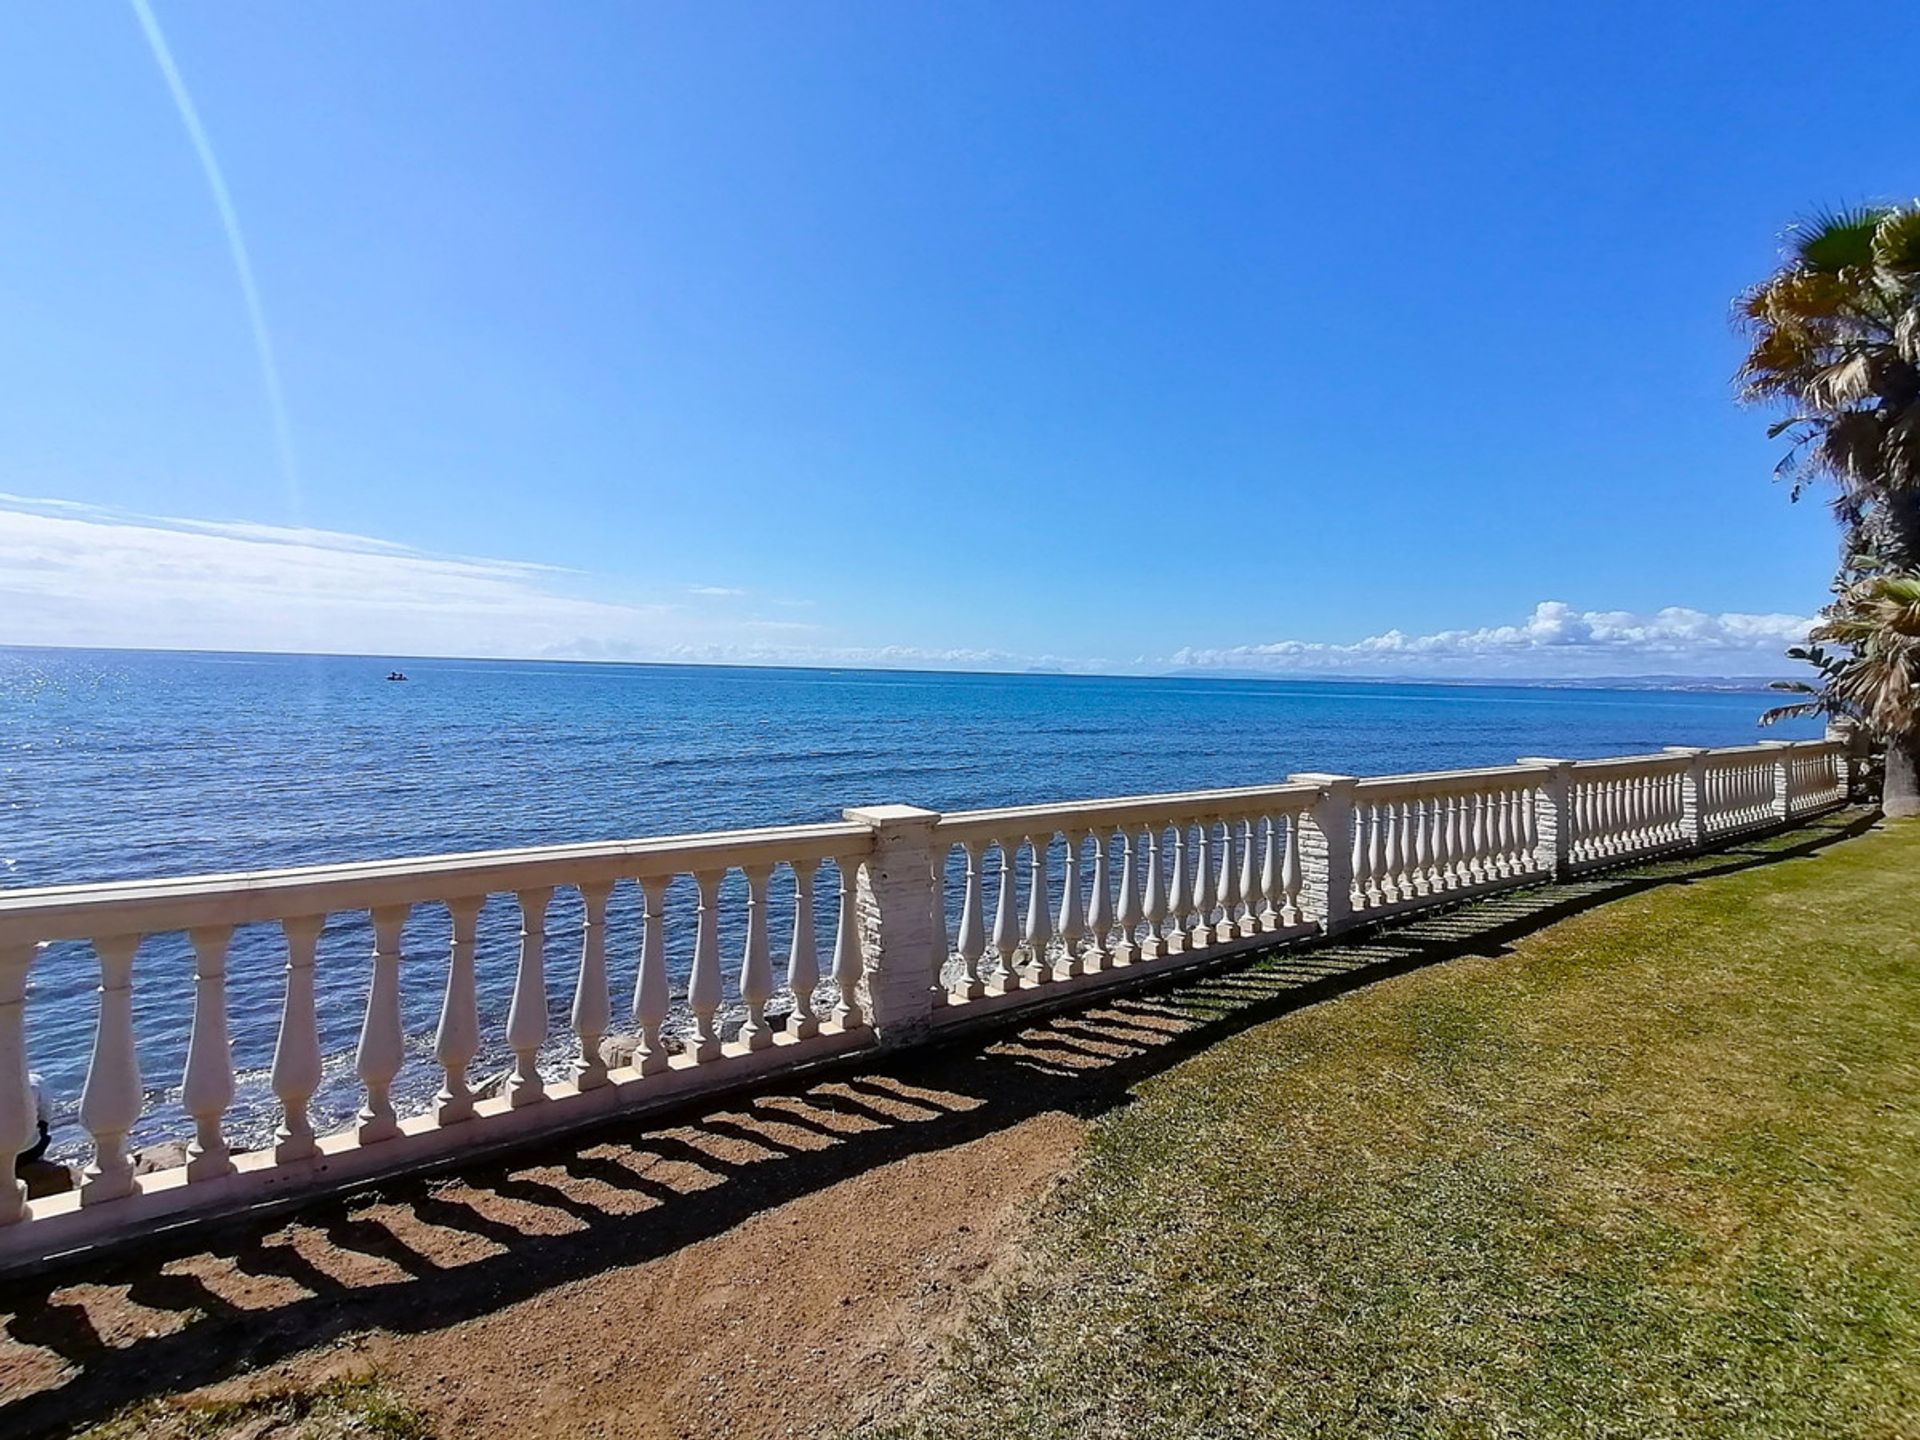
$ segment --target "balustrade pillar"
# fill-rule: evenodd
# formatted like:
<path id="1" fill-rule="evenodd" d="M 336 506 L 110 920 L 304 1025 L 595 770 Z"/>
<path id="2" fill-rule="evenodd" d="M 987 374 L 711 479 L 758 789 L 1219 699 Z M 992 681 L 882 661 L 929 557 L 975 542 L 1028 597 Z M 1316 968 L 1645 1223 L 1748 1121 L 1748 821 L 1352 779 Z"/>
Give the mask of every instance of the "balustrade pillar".
<path id="1" fill-rule="evenodd" d="M 746 930 L 739 986 L 741 998 L 746 1014 L 738 1033 L 738 1041 L 750 1051 L 768 1048 L 773 1042 L 772 1032 L 764 1013 L 773 991 L 767 912 L 767 889 L 771 876 L 772 865 L 753 865 L 745 868 L 748 893 L 747 898 Z"/>
<path id="2" fill-rule="evenodd" d="M 1140 842 L 1146 849 L 1145 889 L 1143 903 L 1143 914 L 1146 926 L 1138 953 L 1141 960 L 1153 960 L 1168 952 L 1162 932 L 1167 906 L 1162 871 L 1163 834 L 1159 826 L 1153 825 L 1142 828 Z"/>
<path id="3" fill-rule="evenodd" d="M 1281 922 L 1280 911 L 1284 902 L 1281 875 L 1285 838 L 1281 829 L 1283 818 L 1279 813 L 1267 816 L 1260 886 L 1263 902 L 1258 919 L 1259 928 L 1268 933 L 1280 928 Z"/>
<path id="4" fill-rule="evenodd" d="M 275 1133 L 274 1161 L 284 1163 L 307 1158 L 316 1152 L 316 1140 L 309 1114 L 310 1101 L 322 1077 L 322 1054 L 318 1035 L 314 969 L 318 939 L 324 927 L 323 915 L 283 920 L 281 927 L 288 951 L 282 1012 L 270 1072 L 270 1081 L 283 1115 Z"/>
<path id="5" fill-rule="evenodd" d="M 718 1059 L 722 1052 L 722 1041 L 717 1028 L 717 1016 L 723 993 L 723 983 L 719 955 L 719 890 L 725 871 L 709 870 L 694 874 L 698 898 L 695 947 L 689 983 L 689 1007 L 692 1014 L 692 1027 L 685 1050 L 698 1064 Z"/>
<path id="6" fill-rule="evenodd" d="M 1145 828 L 1138 835 L 1127 829 L 1121 829 L 1122 863 L 1119 898 L 1115 916 L 1116 936 L 1110 952 L 1110 963 L 1117 968 L 1131 966 L 1140 955 L 1138 932 L 1144 916 L 1138 888 L 1138 877 L 1136 873 L 1136 854 L 1139 848 L 1147 843 Z"/>
<path id="7" fill-rule="evenodd" d="M 1241 864 L 1239 878 L 1240 900 L 1243 910 L 1237 925 L 1238 934 L 1245 939 L 1259 933 L 1262 927 L 1261 915 L 1265 909 L 1265 889 L 1256 851 L 1258 818 L 1254 817 L 1243 818 L 1240 850 Z"/>
<path id="8" fill-rule="evenodd" d="M 232 926 L 207 926 L 193 929 L 188 935 L 195 957 L 195 1001 L 181 1091 L 181 1106 L 194 1123 L 195 1133 L 187 1148 L 187 1178 L 190 1183 L 219 1179 L 235 1169 L 220 1125 L 235 1092 L 226 1007 L 226 964 Z"/>
<path id="9" fill-rule="evenodd" d="M 1665 746 L 1663 753 L 1687 758 L 1687 765 L 1680 778 L 1680 830 L 1682 842 L 1692 851 L 1699 851 L 1707 841 L 1708 774 L 1705 762 L 1710 751 L 1700 747 Z"/>
<path id="10" fill-rule="evenodd" d="M 1083 844 L 1087 833 L 1069 830 L 1064 834 L 1066 852 L 1061 901 L 1057 929 L 1063 948 L 1063 972 L 1065 978 L 1075 978 L 1083 974 L 1085 970 L 1081 947 L 1086 927 L 1083 908 L 1081 870 Z"/>
<path id="11" fill-rule="evenodd" d="M 1189 946 L 1194 949 L 1202 948 L 1210 942 L 1212 931 L 1211 917 L 1215 904 L 1213 877 L 1213 821 L 1209 818 L 1199 820 L 1197 827 L 1198 843 L 1195 858 L 1192 895 L 1193 911 L 1189 918 Z"/>
<path id="12" fill-rule="evenodd" d="M 1023 988 L 1023 980 L 1018 967 L 1018 949 L 1020 941 L 1017 914 L 1017 864 L 1018 840 L 1013 837 L 1002 837 L 994 842 L 999 859 L 995 915 L 992 942 L 1000 974 L 998 983 L 1002 993 L 1013 993 Z"/>
<path id="13" fill-rule="evenodd" d="M 986 987 L 980 971 L 980 962 L 986 950 L 982 861 L 983 841 L 971 840 L 962 843 L 966 869 L 965 882 L 956 948 L 962 961 L 963 973 L 958 992 L 964 999 L 975 999 L 985 994 Z"/>
<path id="14" fill-rule="evenodd" d="M 666 1071 L 670 1064 L 663 1033 L 670 1006 L 669 988 L 664 951 L 663 901 L 668 882 L 666 877 L 637 881 L 642 917 L 641 950 L 632 1013 L 638 1037 L 633 1065 L 642 1077 Z"/>
<path id="15" fill-rule="evenodd" d="M 1771 786 L 1767 807 L 1774 822 L 1783 824 L 1791 818 L 1791 800 L 1793 749 L 1792 742 L 1767 741 L 1759 743 L 1775 752 L 1768 767 Z"/>
<path id="16" fill-rule="evenodd" d="M 435 1058 L 444 1076 L 435 1101 L 436 1122 L 442 1126 L 464 1122 L 474 1115 L 474 1096 L 467 1076 L 480 1042 L 475 965 L 478 919 L 484 904 L 484 896 L 467 896 L 448 901 L 450 928 L 449 973 L 435 1040 Z"/>
<path id="17" fill-rule="evenodd" d="M 795 885 L 793 926 L 787 966 L 787 983 L 794 1005 L 787 1022 L 787 1033 L 795 1040 L 809 1038 L 819 1033 L 819 1021 L 814 1009 L 814 997 L 819 981 L 819 971 L 813 897 L 816 862 L 799 860 L 790 865 Z"/>
<path id="18" fill-rule="evenodd" d="M 930 1034 L 936 995 L 947 951 L 944 918 L 936 925 L 934 917 L 942 908 L 929 894 L 937 855 L 944 857 L 947 847 L 935 840 L 936 812 L 911 806 L 885 805 L 847 809 L 845 819 L 867 825 L 872 833 L 872 855 L 859 870 L 858 915 L 872 1021 L 880 1046 L 891 1048 L 912 1044 Z"/>
<path id="19" fill-rule="evenodd" d="M 80 1118 L 93 1143 L 93 1156 L 83 1175 L 80 1196 L 82 1206 L 123 1197 L 139 1189 L 126 1148 L 127 1137 L 139 1117 L 143 1095 L 132 1021 L 132 973 L 139 936 L 115 936 L 93 942 L 101 973 L 98 1014 L 92 1052 L 80 1102 Z"/>
<path id="20" fill-rule="evenodd" d="M 1214 897 L 1221 916 L 1213 928 L 1212 937 L 1215 943 L 1224 944 L 1238 937 L 1239 929 L 1235 912 L 1239 904 L 1239 878 L 1240 856 L 1236 846 L 1235 828 L 1232 819 L 1223 817 L 1219 822 L 1221 833 L 1221 845 Z"/>
<path id="21" fill-rule="evenodd" d="M 1040 832 L 1026 837 L 1029 849 L 1030 871 L 1027 914 L 1023 940 L 1026 952 L 1034 967 L 1033 984 L 1042 986 L 1052 983 L 1055 978 L 1053 962 L 1049 953 L 1052 929 L 1047 892 L 1047 854 L 1052 838 L 1050 832 Z"/>
<path id="22" fill-rule="evenodd" d="M 1535 803 L 1534 843 L 1531 854 L 1533 866 L 1551 875 L 1555 881 L 1568 879 L 1576 839 L 1574 809 L 1574 762 L 1562 758 L 1529 756 L 1518 758 L 1517 764 L 1538 768 L 1543 772 Z"/>
<path id="23" fill-rule="evenodd" d="M 1109 849 L 1112 836 L 1110 830 L 1102 829 L 1093 832 L 1094 848 L 1092 876 L 1086 922 L 1087 940 L 1083 967 L 1089 974 L 1106 968 L 1110 959 L 1109 934 L 1114 924 L 1112 904 Z"/>
<path id="24" fill-rule="evenodd" d="M 1354 852 L 1355 820 L 1353 794 L 1356 778 L 1316 771 L 1289 775 L 1289 782 L 1314 784 L 1320 792 L 1312 806 L 1299 815 L 1293 828 L 1291 850 L 1298 850 L 1303 904 L 1307 917 L 1319 924 L 1324 933 L 1334 933 L 1353 924 L 1351 858 Z"/>
<path id="25" fill-rule="evenodd" d="M 837 993 L 833 1019 L 842 1032 L 860 1028 L 867 1023 L 859 989 L 865 971 L 861 950 L 862 941 L 857 902 L 860 857 L 842 854 L 834 859 L 839 882 L 835 943 L 832 967 Z"/>
<path id="26" fill-rule="evenodd" d="M 579 1046 L 573 1069 L 575 1087 L 582 1092 L 607 1084 L 608 1072 L 601 1045 L 611 1022 L 611 1001 L 606 968 L 605 945 L 606 915 L 613 883 L 599 882 L 579 886 L 583 907 L 582 950 L 570 1020 Z"/>
<path id="27" fill-rule="evenodd" d="M 1182 954 L 1186 948 L 1186 930 L 1189 907 L 1188 899 L 1186 854 L 1188 827 L 1185 821 L 1173 825 L 1173 843 L 1167 890 L 1167 910 L 1171 926 L 1164 940 L 1164 954 Z"/>
<path id="28" fill-rule="evenodd" d="M 356 1058 L 356 1069 L 367 1095 L 358 1116 L 357 1137 L 363 1145 L 393 1139 L 400 1131 L 390 1092 L 403 1058 L 403 1033 L 399 981 L 401 934 L 410 906 L 375 907 L 370 916 L 375 942 L 366 1008 Z"/>

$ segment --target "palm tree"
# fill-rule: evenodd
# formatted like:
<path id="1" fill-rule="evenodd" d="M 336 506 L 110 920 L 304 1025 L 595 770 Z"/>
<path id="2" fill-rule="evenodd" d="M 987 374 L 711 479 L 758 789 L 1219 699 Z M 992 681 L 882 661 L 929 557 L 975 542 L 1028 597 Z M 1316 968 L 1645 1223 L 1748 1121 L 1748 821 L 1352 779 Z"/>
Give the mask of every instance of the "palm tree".
<path id="1" fill-rule="evenodd" d="M 1795 499 L 1810 481 L 1829 480 L 1836 486 L 1835 509 L 1849 536 L 1848 550 L 1872 550 L 1905 569 L 1920 568 L 1920 202 L 1900 207 L 1866 207 L 1832 212 L 1794 229 L 1786 263 L 1737 302 L 1740 322 L 1750 349 L 1737 375 L 1743 400 L 1783 407 L 1788 411 L 1768 432 L 1791 443 L 1776 472 L 1792 480 Z"/>
<path id="2" fill-rule="evenodd" d="M 1831 672 L 1822 697 L 1862 717 L 1888 739 L 1884 807 L 1888 816 L 1920 815 L 1920 572 L 1869 573 L 1848 586 L 1811 634 L 1814 641 L 1827 641 L 1846 647 L 1849 656 Z"/>
<path id="3" fill-rule="evenodd" d="M 1796 687 L 1810 699 L 1769 713 L 1768 722 L 1787 713 L 1862 716 L 1886 741 L 1888 754 L 1884 802 L 1887 814 L 1920 814 L 1920 202 L 1898 207 L 1867 207 L 1831 212 L 1795 229 L 1786 263 L 1739 299 L 1739 318 L 1750 347 L 1738 375 L 1743 401 L 1784 407 L 1787 413 L 1768 432 L 1790 444 L 1775 472 L 1791 480 L 1796 500 L 1810 482 L 1831 481 L 1848 554 L 1872 553 L 1877 561 L 1848 560 L 1835 587 L 1839 597 L 1809 638 L 1843 647 L 1839 656 L 1813 646 L 1788 652 L 1815 665 L 1822 683 Z"/>

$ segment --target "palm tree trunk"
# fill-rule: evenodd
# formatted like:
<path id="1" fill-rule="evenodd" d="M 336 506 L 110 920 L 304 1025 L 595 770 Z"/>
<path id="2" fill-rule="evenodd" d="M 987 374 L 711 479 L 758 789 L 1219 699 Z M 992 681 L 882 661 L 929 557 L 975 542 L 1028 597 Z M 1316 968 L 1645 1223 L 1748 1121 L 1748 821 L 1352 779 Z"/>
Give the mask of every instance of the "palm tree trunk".
<path id="1" fill-rule="evenodd" d="M 1883 801 L 1883 813 L 1890 818 L 1920 816 L 1920 730 L 1906 735 L 1889 737 L 1887 744 Z"/>

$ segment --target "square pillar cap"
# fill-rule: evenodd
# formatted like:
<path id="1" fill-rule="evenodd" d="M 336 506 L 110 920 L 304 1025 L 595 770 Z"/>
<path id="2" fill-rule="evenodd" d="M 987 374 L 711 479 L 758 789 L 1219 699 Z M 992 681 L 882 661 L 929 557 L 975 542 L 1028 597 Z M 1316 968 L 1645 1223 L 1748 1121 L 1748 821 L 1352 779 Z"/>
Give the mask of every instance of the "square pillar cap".
<path id="1" fill-rule="evenodd" d="M 880 805 L 845 808 L 842 815 L 846 821 L 865 824 L 875 828 L 912 826 L 923 823 L 929 826 L 941 818 L 941 812 L 904 804 L 885 804 Z"/>

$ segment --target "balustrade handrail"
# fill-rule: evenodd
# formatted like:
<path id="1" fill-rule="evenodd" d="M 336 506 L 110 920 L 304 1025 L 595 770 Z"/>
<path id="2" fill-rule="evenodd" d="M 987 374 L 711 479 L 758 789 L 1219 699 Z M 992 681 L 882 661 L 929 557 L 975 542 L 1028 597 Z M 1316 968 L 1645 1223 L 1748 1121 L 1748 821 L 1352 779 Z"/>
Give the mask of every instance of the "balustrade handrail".
<path id="1" fill-rule="evenodd" d="M 1480 767 L 1389 775 L 1357 777 L 1353 789 L 1356 797 L 1381 799 L 1418 793 L 1438 794 L 1472 789 L 1478 784 L 1506 785 L 1537 782 L 1544 773 L 1544 766 L 1522 763 L 1508 766 Z"/>
<path id="2" fill-rule="evenodd" d="M 458 900 L 541 887 L 587 884 L 736 867 L 752 863 L 864 856 L 872 843 L 872 830 L 858 823 L 832 822 L 550 846 L 470 852 L 246 872 L 18 889 L 0 889 L 0 942 L 98 939 L 181 930 L 208 924 L 244 924 L 417 902 Z"/>
<path id="3" fill-rule="evenodd" d="M 1321 792 L 1315 783 L 1291 783 L 1277 786 L 1253 786 L 1154 794 L 942 813 L 935 822 L 936 834 L 957 841 L 1022 832 L 1024 827 L 1044 827 L 1050 832 L 1071 827 L 1091 829 L 1098 825 L 1116 828 L 1163 819 L 1241 816 L 1270 809 L 1291 811 L 1311 804 Z"/>
<path id="4" fill-rule="evenodd" d="M 901 1046 L 1062 992 L 1091 990 L 1513 888 L 1796 823 L 1846 800 L 1853 752 L 1841 741 L 1805 741 L 1362 777 L 1306 772 L 1280 783 L 940 813 L 904 805 L 855 808 L 835 822 L 149 880 L 0 890 L 0 1270 L 170 1219 L 235 1210 L 270 1193 L 319 1192 L 713 1092 L 873 1046 Z M 78 1114 L 93 1155 L 78 1192 L 28 1204 L 9 1174 L 32 1134 L 27 991 L 45 952 L 55 954 L 59 987 L 98 980 L 96 1021 Z M 236 1089 L 227 990 L 230 953 L 282 966 L 283 988 L 270 1080 L 280 1119 L 272 1147 L 241 1153 L 230 1122 Z M 171 988 L 192 1019 L 178 1090 L 158 1099 L 140 1074 L 151 987 Z M 347 1128 L 318 1133 L 346 1112 L 317 1094 L 327 1071 L 317 1007 L 357 990 L 365 998 L 327 1030 L 358 1029 Z M 425 1113 L 401 1114 L 396 1094 L 424 984 L 441 1011 L 430 1054 L 443 1082 Z M 131 1149 L 184 1118 L 194 1134 L 183 1168 L 137 1176 Z M 576 947 L 566 1032 L 556 1038 L 546 982 L 560 934 Z M 631 994 L 632 1053 L 609 1051 L 615 970 Z M 476 994 L 484 962 L 512 963 L 510 1004 Z M 503 1093 L 483 1098 L 471 1083 L 476 1065 L 503 1060 L 513 1056 Z M 148 940 L 185 933 L 166 964 Z M 341 987 L 340 966 L 355 964 L 366 984 Z M 549 910 L 564 892 L 561 927 L 550 929 Z"/>

